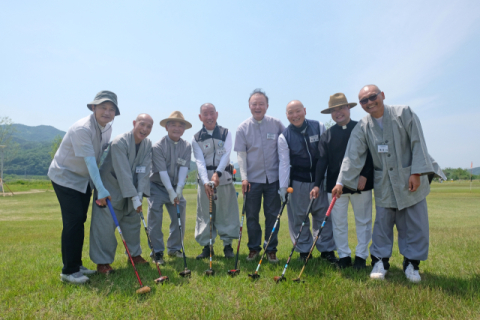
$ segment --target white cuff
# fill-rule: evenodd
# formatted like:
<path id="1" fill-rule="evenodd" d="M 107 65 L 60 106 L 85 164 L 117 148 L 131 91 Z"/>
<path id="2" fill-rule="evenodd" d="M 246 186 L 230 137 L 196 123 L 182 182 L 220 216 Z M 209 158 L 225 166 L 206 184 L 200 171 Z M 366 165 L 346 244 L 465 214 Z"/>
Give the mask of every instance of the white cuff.
<path id="1" fill-rule="evenodd" d="M 133 206 L 135 210 L 139 207 L 142 206 L 142 202 L 140 201 L 138 196 L 135 196 L 131 198 L 133 205 Z"/>
<path id="2" fill-rule="evenodd" d="M 237 152 L 237 158 L 239 166 L 241 176 L 241 180 L 248 180 L 247 171 L 247 153 L 245 152 Z"/>

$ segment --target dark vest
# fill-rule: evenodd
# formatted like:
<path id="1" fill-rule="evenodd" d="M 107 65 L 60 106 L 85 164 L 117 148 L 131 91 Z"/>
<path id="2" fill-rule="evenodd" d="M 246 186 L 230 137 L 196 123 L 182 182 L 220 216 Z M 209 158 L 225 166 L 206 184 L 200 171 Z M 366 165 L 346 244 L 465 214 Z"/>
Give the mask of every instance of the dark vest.
<path id="1" fill-rule="evenodd" d="M 317 162 L 319 157 L 318 146 L 320 135 L 320 125 L 318 121 L 305 119 L 307 125 L 303 133 L 297 128 L 291 124 L 282 132 L 288 145 L 290 152 L 290 162 L 291 166 L 290 173 L 290 179 L 302 182 L 315 182 L 315 171 Z"/>
<path id="2" fill-rule="evenodd" d="M 194 135 L 194 138 L 202 150 L 205 161 L 206 166 L 209 180 L 212 176 L 220 162 L 221 158 L 226 152 L 224 146 L 226 138 L 228 134 L 228 129 L 219 126 L 217 124 L 211 136 L 203 126 L 201 130 Z M 231 173 L 225 170 L 220 178 L 220 186 L 228 183 L 232 183 L 232 177 Z"/>

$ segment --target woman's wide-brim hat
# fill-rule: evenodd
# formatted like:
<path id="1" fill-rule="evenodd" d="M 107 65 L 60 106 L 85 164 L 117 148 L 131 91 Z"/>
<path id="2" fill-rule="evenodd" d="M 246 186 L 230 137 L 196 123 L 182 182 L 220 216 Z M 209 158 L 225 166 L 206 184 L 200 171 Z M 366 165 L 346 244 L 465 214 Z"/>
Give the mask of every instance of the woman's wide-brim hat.
<path id="1" fill-rule="evenodd" d="M 330 96 L 330 99 L 328 105 L 330 106 L 326 109 L 321 111 L 322 114 L 330 114 L 335 108 L 347 105 L 350 109 L 357 105 L 357 103 L 348 103 L 346 96 L 342 93 L 337 93 L 335 94 Z"/>
<path id="2" fill-rule="evenodd" d="M 116 116 L 120 115 L 120 112 L 118 106 L 117 99 L 117 95 L 110 91 L 105 90 L 98 92 L 94 99 L 94 101 L 93 101 L 88 104 L 87 105 L 88 109 L 92 110 L 93 105 L 98 105 L 104 102 L 109 101 L 115 105 L 116 109 Z"/>
<path id="3" fill-rule="evenodd" d="M 175 111 L 171 113 L 169 117 L 160 121 L 160 125 L 163 127 L 166 127 L 167 122 L 172 121 L 177 121 L 181 122 L 185 124 L 185 129 L 188 129 L 192 127 L 191 123 L 185 120 L 184 116 L 183 115 L 180 111 Z"/>

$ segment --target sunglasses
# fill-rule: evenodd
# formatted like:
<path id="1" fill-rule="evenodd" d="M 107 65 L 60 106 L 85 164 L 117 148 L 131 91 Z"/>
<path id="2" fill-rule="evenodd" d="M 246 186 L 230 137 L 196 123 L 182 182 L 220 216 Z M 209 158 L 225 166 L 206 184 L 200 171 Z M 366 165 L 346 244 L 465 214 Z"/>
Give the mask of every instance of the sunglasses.
<path id="1" fill-rule="evenodd" d="M 367 98 L 365 98 L 359 101 L 362 105 L 367 103 L 369 99 L 371 102 L 372 100 L 372 102 L 376 100 L 379 94 L 380 96 L 381 92 L 378 93 L 373 95 Z"/>

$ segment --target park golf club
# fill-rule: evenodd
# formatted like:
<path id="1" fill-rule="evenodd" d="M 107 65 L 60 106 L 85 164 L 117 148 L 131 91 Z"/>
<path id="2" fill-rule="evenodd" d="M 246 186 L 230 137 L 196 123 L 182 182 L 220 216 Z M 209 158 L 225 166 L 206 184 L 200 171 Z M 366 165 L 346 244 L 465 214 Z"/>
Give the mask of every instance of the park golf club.
<path id="1" fill-rule="evenodd" d="M 336 197 L 333 197 L 321 226 L 313 242 L 313 244 L 305 261 L 302 269 L 298 277 L 292 280 L 295 282 L 300 282 L 301 280 L 300 278 L 308 262 L 314 248 L 326 223 L 327 220 L 330 215 L 334 205 L 337 199 Z"/>
<path id="2" fill-rule="evenodd" d="M 160 269 L 159 264 L 155 259 L 155 255 L 152 242 L 148 231 L 147 226 L 144 219 L 143 213 L 142 211 L 138 212 L 138 213 L 143 224 L 147 237 L 150 248 L 151 248 L 153 257 L 155 261 L 155 264 L 157 268 L 159 274 L 159 278 L 158 278 L 154 280 L 157 284 L 160 283 L 162 284 L 169 281 L 169 280 L 168 276 L 162 276 L 161 270 Z"/>
<path id="3" fill-rule="evenodd" d="M 237 251 L 235 261 L 235 265 L 234 269 L 230 270 L 228 270 L 228 274 L 233 277 L 239 274 L 240 273 L 240 269 L 238 269 L 239 251 L 242 237 L 243 221 L 244 223 L 245 209 L 246 197 L 247 193 L 245 193 L 243 197 L 243 202 L 242 215 L 240 227 L 239 232 L 239 238 L 237 247 Z"/>
<path id="4" fill-rule="evenodd" d="M 279 221 L 285 207 L 288 202 L 290 193 L 293 193 L 293 187 L 288 187 L 285 202 L 283 202 L 280 210 L 270 235 L 266 245 L 264 247 L 264 251 L 257 267 L 255 272 L 252 274 L 248 274 L 248 276 L 254 280 L 258 279 L 260 276 L 258 273 L 259 270 L 263 259 L 265 257 L 266 251 L 273 235 L 275 231 L 277 225 Z"/>
<path id="5" fill-rule="evenodd" d="M 182 227 L 180 214 L 179 203 L 176 203 L 177 215 L 179 228 L 181 241 L 182 246 L 182 250 L 184 263 L 184 270 L 179 273 L 180 276 L 185 277 L 190 277 L 191 275 L 191 270 L 188 269 L 186 259 L 184 246 L 182 232 Z"/>
<path id="6" fill-rule="evenodd" d="M 310 202 L 306 211 L 306 216 L 301 226 L 298 234 L 295 238 L 294 244 L 290 254 L 288 258 L 281 276 L 276 276 L 273 278 L 276 283 L 286 280 L 285 277 L 284 277 L 290 261 L 298 242 L 298 240 L 302 232 L 304 226 L 309 217 L 310 210 L 313 202 L 316 198 L 311 198 Z"/>
<path id="7" fill-rule="evenodd" d="M 215 272 L 212 267 L 212 261 L 213 243 L 212 238 L 213 222 L 212 218 L 213 214 L 213 205 L 214 195 L 210 194 L 209 201 L 209 208 L 210 226 L 210 230 L 209 251 L 209 269 L 205 271 L 205 275 L 210 276 L 214 276 Z M 212 182 L 209 182 L 209 186 L 211 187 L 215 195 L 216 191 L 216 190 L 214 182 L 210 181 Z M 215 197 L 216 199 L 216 194 Z"/>
<path id="8" fill-rule="evenodd" d="M 137 290 L 136 291 L 137 294 L 142 294 L 147 293 L 151 291 L 150 287 L 146 286 L 143 286 L 142 282 L 140 278 L 130 253 L 128 247 L 124 238 L 113 208 L 111 204 L 110 199 L 106 198 L 107 205 L 108 207 L 117 229 L 119 233 L 127 253 L 130 261 L 132 265 L 137 278 L 141 288 Z"/>

